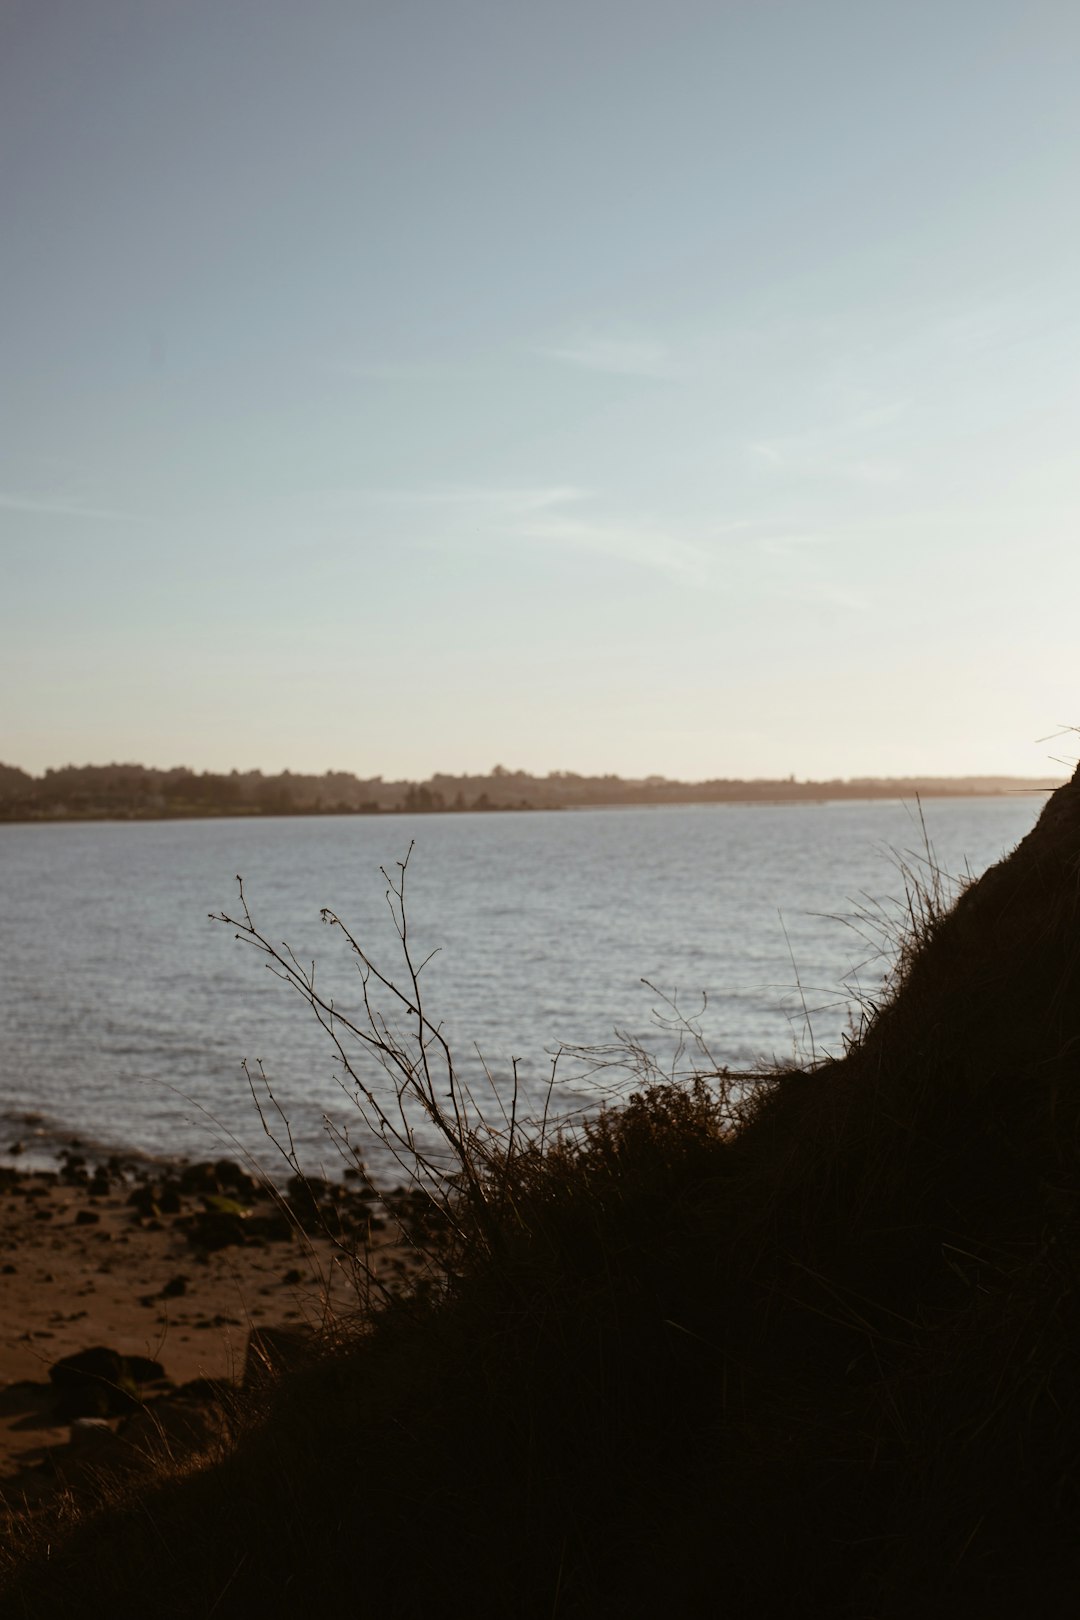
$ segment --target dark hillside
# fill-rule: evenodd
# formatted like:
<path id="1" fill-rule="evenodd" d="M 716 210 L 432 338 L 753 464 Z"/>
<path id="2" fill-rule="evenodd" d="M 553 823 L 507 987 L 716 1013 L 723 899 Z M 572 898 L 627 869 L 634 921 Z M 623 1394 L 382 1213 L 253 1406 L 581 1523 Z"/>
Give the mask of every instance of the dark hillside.
<path id="1" fill-rule="evenodd" d="M 843 1060 L 765 1079 L 747 1098 L 723 1076 L 647 1092 L 594 1124 L 585 1142 L 521 1153 L 489 1173 L 482 1231 L 439 1291 L 357 1330 L 314 1368 L 281 1381 L 226 1462 L 170 1481 L 68 1528 L 15 1561 L 4 1613 L 264 1617 L 310 1612 L 381 1616 L 849 1616 L 856 1617 L 1072 1615 L 1080 1566 L 1080 772 L 1053 796 L 1029 837 L 910 945 L 894 996 Z"/>

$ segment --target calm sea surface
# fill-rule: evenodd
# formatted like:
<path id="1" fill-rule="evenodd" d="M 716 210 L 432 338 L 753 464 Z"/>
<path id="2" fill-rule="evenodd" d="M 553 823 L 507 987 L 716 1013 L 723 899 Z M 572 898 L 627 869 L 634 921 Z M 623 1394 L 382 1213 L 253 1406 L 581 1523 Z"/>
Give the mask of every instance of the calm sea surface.
<path id="1" fill-rule="evenodd" d="M 338 911 L 378 965 L 400 980 L 400 953 L 378 867 L 393 868 L 414 842 L 407 891 L 410 934 L 419 956 L 438 950 L 422 976 L 428 1012 L 441 1022 L 465 1071 L 479 1075 L 478 1049 L 499 1086 L 517 1057 L 526 1110 L 542 1108 L 555 1049 L 611 1042 L 615 1028 L 641 1037 L 663 1062 L 670 1059 L 673 1038 L 652 1019 L 662 991 L 696 1014 L 717 1064 L 736 1066 L 842 1048 L 858 989 L 873 995 L 889 962 L 874 954 L 874 929 L 842 921 L 863 910 L 888 917 L 905 892 L 899 861 L 917 866 L 926 853 L 915 807 L 889 801 L 802 806 L 692 806 L 527 814 L 1 826 L 0 1150 L 19 1137 L 32 1149 L 75 1134 L 103 1145 L 206 1156 L 242 1147 L 272 1163 L 239 1063 L 262 1058 L 310 1170 L 337 1163 L 321 1124 L 324 1112 L 355 1131 L 355 1111 L 336 1080 L 341 1063 L 298 996 L 268 973 L 262 960 L 207 913 L 235 909 L 240 873 L 256 923 L 306 961 L 316 958 L 321 983 L 341 1007 L 356 1008 L 359 979 L 340 936 L 319 922 L 323 905 Z M 1045 799 L 1034 796 L 925 802 L 925 822 L 938 866 L 955 876 L 977 875 L 1029 831 Z M 597 1096 L 573 1056 L 559 1062 L 553 1107 L 577 1109 Z"/>

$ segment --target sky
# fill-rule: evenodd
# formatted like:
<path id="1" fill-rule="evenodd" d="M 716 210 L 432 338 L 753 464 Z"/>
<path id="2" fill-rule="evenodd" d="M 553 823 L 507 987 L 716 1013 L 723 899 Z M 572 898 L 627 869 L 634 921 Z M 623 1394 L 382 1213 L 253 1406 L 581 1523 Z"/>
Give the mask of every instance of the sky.
<path id="1" fill-rule="evenodd" d="M 681 777 L 1046 773 L 1074 760 L 1077 722 L 1080 574 L 1080 9 L 1070 0 L 543 0 L 0 0 L 0 760 L 28 768 L 114 761 L 414 777 L 505 767 Z"/>

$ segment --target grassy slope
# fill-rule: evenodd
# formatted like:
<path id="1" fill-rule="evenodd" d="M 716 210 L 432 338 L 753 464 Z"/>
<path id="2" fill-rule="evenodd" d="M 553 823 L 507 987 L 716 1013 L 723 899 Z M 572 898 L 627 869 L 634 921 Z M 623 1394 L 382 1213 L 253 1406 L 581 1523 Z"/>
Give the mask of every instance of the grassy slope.
<path id="1" fill-rule="evenodd" d="M 521 1155 L 489 1191 L 488 1223 L 444 1300 L 397 1309 L 313 1370 L 285 1381 L 229 1459 L 71 1527 L 15 1565 L 5 1614 L 102 1613 L 159 1615 L 276 1616 L 328 1604 L 349 1615 L 632 1616 L 660 1608 L 674 1615 L 1072 1615 L 1080 1567 L 1077 1259 L 1080 1247 L 1080 774 L 1054 796 L 1031 837 L 925 931 L 896 996 L 844 1060 L 764 1086 L 734 1133 L 722 1084 L 653 1090 L 597 1124 L 586 1146 Z"/>

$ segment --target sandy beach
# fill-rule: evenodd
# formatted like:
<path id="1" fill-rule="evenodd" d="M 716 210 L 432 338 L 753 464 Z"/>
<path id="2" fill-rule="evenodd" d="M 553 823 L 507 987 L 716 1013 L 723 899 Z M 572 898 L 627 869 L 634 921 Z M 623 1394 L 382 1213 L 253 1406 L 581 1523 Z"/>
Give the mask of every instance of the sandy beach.
<path id="1" fill-rule="evenodd" d="M 194 1166 L 92 1165 L 71 1153 L 53 1171 L 0 1169 L 0 1497 L 23 1502 L 46 1495 L 74 1438 L 49 1370 L 61 1359 L 98 1347 L 159 1364 L 165 1378 L 138 1392 L 139 1401 L 154 1401 L 198 1380 L 242 1381 L 252 1330 L 280 1329 L 298 1337 L 356 1311 L 359 1300 L 349 1250 L 368 1236 L 372 1270 L 391 1289 L 416 1265 L 417 1252 L 402 1227 L 363 1186 L 316 1184 L 312 1195 L 295 1186 L 272 1197 L 229 1161 Z M 108 1411 L 95 1427 L 121 1428 L 125 1417 Z M 85 1420 L 73 1432 L 77 1441 L 88 1433 Z"/>

